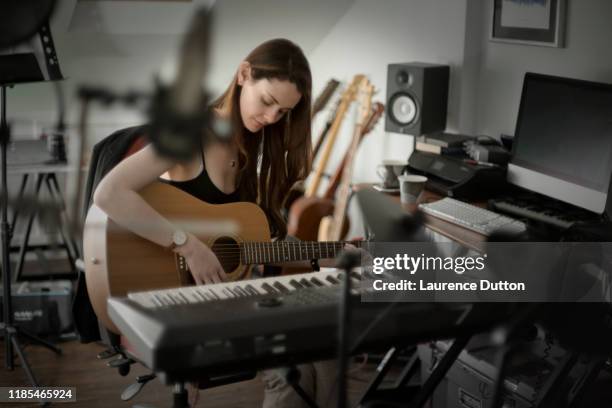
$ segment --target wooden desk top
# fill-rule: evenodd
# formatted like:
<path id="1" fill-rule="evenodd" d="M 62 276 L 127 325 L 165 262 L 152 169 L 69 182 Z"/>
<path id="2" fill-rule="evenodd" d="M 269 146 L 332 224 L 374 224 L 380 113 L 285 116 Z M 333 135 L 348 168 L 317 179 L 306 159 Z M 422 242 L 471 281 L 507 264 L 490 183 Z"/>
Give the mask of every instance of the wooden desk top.
<path id="1" fill-rule="evenodd" d="M 424 218 L 425 226 L 429 229 L 438 233 L 465 246 L 479 251 L 483 250 L 486 242 L 486 236 L 433 216 L 427 214 L 423 214 Z M 388 195 L 391 198 L 407 212 L 412 213 L 416 210 L 416 205 L 411 205 L 401 204 L 399 193 L 379 193 Z M 442 199 L 443 196 L 425 189 L 421 202 L 426 203 L 433 202 Z M 361 183 L 354 186 L 356 191 L 366 188 L 373 189 L 373 183 Z M 473 202 L 472 204 L 485 208 L 487 202 Z"/>

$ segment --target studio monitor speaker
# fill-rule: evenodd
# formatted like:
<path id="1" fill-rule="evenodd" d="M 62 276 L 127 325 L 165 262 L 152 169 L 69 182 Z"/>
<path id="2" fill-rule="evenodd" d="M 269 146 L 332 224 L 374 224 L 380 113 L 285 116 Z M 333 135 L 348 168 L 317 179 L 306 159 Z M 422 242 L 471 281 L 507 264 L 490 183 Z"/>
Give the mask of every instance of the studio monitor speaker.
<path id="1" fill-rule="evenodd" d="M 449 75 L 450 71 L 449 66 L 415 62 L 411 63 L 388 64 L 387 87 L 387 96 L 385 130 L 391 132 L 407 134 L 417 136 L 442 131 L 446 128 L 447 105 L 448 99 Z"/>

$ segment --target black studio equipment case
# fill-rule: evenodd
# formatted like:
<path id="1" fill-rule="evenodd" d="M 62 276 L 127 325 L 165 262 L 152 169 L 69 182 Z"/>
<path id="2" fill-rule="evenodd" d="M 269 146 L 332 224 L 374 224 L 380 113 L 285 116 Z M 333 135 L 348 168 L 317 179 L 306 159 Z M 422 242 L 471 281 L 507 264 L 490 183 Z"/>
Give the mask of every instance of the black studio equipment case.
<path id="1" fill-rule="evenodd" d="M 28 332 L 38 336 L 54 338 L 70 337 L 74 331 L 73 319 L 71 311 L 72 291 L 72 282 L 67 280 L 58 280 L 56 281 L 27 281 L 12 285 L 12 309 L 15 323 Z M 2 308 L 2 293 L 0 289 L 0 311 Z M 0 312 L 0 321 L 4 315 Z"/>
<path id="2" fill-rule="evenodd" d="M 508 370 L 505 376 L 503 391 L 503 408 L 557 408 L 567 406 L 569 402 L 578 397 L 589 375 L 593 361 L 578 357 L 560 347 L 554 340 L 542 335 L 533 340 L 522 343 L 508 365 Z M 493 379 L 497 371 L 495 364 L 498 348 L 487 345 L 477 336 L 461 353 L 433 394 L 431 400 L 431 408 L 488 408 L 492 402 L 494 386 Z M 452 343 L 444 341 L 438 341 L 418 346 L 418 351 L 421 362 L 421 374 L 424 382 Z"/>

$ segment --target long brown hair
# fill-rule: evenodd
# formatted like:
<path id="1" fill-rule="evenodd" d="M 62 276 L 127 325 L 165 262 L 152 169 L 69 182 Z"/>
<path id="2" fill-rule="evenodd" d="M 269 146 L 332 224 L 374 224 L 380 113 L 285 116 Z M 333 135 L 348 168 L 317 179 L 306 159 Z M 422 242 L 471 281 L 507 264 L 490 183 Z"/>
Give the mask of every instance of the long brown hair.
<path id="1" fill-rule="evenodd" d="M 311 134 L 311 87 L 312 82 L 309 64 L 301 49 L 291 41 L 284 39 L 274 39 L 263 43 L 254 49 L 244 60 L 250 63 L 252 80 L 269 79 L 286 80 L 294 84 L 302 96 L 296 106 L 277 122 L 266 126 L 256 133 L 251 132 L 243 126 L 239 104 L 241 89 L 236 75 L 226 90 L 213 104 L 214 108 L 229 109 L 230 116 L 239 150 L 239 160 L 240 168 L 237 185 L 241 200 L 255 202 L 263 209 L 269 220 L 272 235 L 281 238 L 285 237 L 287 231 L 286 222 L 280 212 L 290 188 L 298 181 L 305 179 L 310 171 L 312 157 Z M 259 177 L 257 173 L 259 162 L 261 167 Z"/>

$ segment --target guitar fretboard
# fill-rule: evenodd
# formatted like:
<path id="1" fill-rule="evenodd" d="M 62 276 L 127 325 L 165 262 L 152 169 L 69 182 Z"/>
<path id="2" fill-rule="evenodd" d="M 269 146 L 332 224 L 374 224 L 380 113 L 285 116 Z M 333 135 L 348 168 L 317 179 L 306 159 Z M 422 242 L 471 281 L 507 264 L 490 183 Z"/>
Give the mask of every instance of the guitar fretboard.
<path id="1" fill-rule="evenodd" d="M 316 259 L 335 258 L 344 248 L 345 242 L 339 241 L 330 242 L 300 241 L 295 242 L 287 241 L 279 241 L 275 242 L 245 242 L 240 245 L 240 259 L 242 264 L 254 264 L 297 261 Z M 359 243 L 352 245 L 361 246 Z"/>

